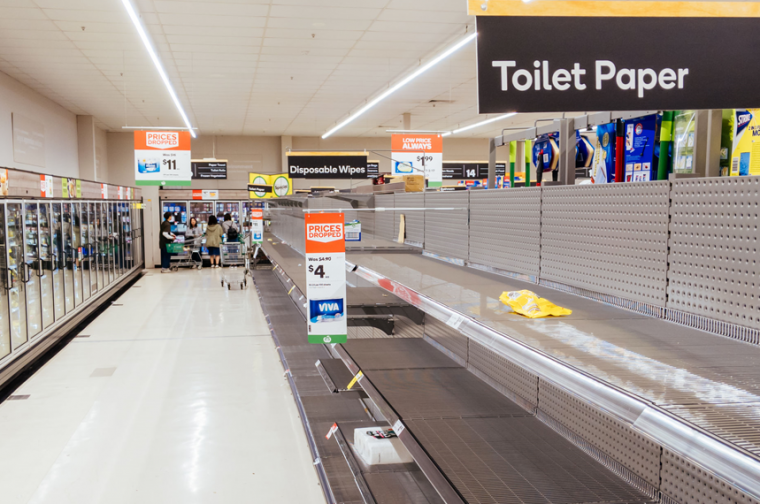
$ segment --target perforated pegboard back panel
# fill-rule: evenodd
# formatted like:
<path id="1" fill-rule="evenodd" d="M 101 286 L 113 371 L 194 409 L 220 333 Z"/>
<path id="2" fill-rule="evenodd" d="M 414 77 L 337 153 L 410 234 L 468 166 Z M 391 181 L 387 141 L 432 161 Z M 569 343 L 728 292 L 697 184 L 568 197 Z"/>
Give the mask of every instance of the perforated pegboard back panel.
<path id="1" fill-rule="evenodd" d="M 515 399 L 520 398 L 519 404 L 531 409 L 537 405 L 538 397 L 538 377 L 534 374 L 515 364 L 479 343 L 471 340 L 468 349 L 468 359 L 467 366 L 469 370 L 508 397 Z"/>
<path id="2" fill-rule="evenodd" d="M 654 181 L 638 183 L 544 187 L 542 193 L 541 278 L 575 287 L 661 307 L 665 307 L 667 274 L 669 205 L 669 181 Z"/>
<path id="3" fill-rule="evenodd" d="M 436 254 L 447 257 L 467 260 L 469 251 L 468 229 L 469 219 L 469 191 L 458 191 L 454 192 L 431 192 L 425 193 L 425 231 L 424 250 Z M 452 210 L 431 210 L 429 209 L 443 208 Z"/>
<path id="4" fill-rule="evenodd" d="M 758 266 L 758 223 L 760 219 L 760 177 L 721 177 L 677 180 L 673 182 L 671 206 L 668 307 L 685 312 L 760 330 L 760 270 Z"/>
<path id="5" fill-rule="evenodd" d="M 417 193 L 400 193 L 395 195 L 395 203 L 397 219 L 400 214 L 404 214 L 406 235 L 405 242 L 408 244 L 422 247 L 424 243 L 425 223 L 425 212 L 422 210 L 417 211 L 413 210 L 401 210 L 404 209 L 413 209 L 417 208 L 421 209 L 425 209 L 424 193 L 421 192 Z"/>
<path id="6" fill-rule="evenodd" d="M 740 489 L 712 475 L 687 459 L 665 448 L 662 454 L 662 477 L 661 490 L 664 504 L 680 504 L 703 503 L 728 504 L 759 504 L 760 501 L 745 493 Z"/>
<path id="7" fill-rule="evenodd" d="M 489 191 L 475 191 L 470 194 L 469 261 L 507 271 L 537 276 L 539 272 L 541 228 L 541 188 L 521 188 Z"/>
<path id="8" fill-rule="evenodd" d="M 384 210 L 374 212 L 375 228 L 375 232 L 378 237 L 390 240 L 397 238 L 397 233 L 394 237 L 394 231 L 397 231 L 395 223 L 395 211 L 393 210 L 395 206 L 395 194 L 382 194 L 375 196 L 375 209 L 380 208 Z"/>
<path id="9" fill-rule="evenodd" d="M 424 326 L 424 335 L 448 351 L 453 358 L 458 362 L 462 364 L 466 363 L 468 358 L 468 338 L 463 334 L 431 316 L 426 316 Z"/>
<path id="10" fill-rule="evenodd" d="M 611 469 L 627 479 L 642 491 L 653 494 L 659 486 L 660 466 L 660 445 L 604 412 L 597 407 L 573 396 L 560 388 L 544 380 L 540 380 L 538 396 L 539 416 L 548 417 L 548 424 L 556 427 L 555 422 L 580 438 L 583 443 L 575 442 L 582 448 L 591 446 L 597 450 L 585 450 L 597 458 Z M 613 464 L 607 463 L 606 457 L 612 458 Z M 625 474 L 626 470 L 632 474 Z"/>

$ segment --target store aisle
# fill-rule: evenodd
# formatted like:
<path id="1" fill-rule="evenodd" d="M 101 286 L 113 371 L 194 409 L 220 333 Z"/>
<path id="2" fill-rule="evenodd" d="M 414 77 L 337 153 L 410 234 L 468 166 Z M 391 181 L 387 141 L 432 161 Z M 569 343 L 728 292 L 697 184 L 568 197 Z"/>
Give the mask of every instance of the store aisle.
<path id="1" fill-rule="evenodd" d="M 91 324 L 65 348 L 13 394 L 30 396 L 24 400 L 8 400 L 0 405 L 0 501 L 4 504 L 36 503 L 77 504 L 258 502 L 287 503 L 324 503 L 324 499 L 312 463 L 304 431 L 253 286 L 244 291 L 227 291 L 220 286 L 221 269 L 162 274 L 150 272 Z"/>

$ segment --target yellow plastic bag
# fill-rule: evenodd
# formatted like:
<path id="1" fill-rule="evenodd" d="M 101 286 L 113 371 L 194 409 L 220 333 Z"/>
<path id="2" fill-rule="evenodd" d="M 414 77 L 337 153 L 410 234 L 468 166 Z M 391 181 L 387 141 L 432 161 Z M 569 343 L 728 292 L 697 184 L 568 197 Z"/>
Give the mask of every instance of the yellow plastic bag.
<path id="1" fill-rule="evenodd" d="M 532 291 L 522 290 L 521 291 L 503 292 L 499 299 L 503 303 L 511 308 L 514 312 L 529 318 L 540 318 L 552 316 L 562 316 L 569 315 L 573 312 L 568 309 L 555 305 L 546 299 L 540 297 Z"/>

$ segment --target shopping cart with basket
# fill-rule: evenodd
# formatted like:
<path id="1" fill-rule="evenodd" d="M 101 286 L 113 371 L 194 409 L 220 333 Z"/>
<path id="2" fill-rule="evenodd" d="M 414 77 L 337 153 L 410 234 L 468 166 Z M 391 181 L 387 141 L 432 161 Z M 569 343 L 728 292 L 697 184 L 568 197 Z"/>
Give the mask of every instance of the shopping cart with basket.
<path id="1" fill-rule="evenodd" d="M 247 276 L 248 270 L 246 266 L 246 244 L 237 242 L 228 242 L 220 245 L 222 267 L 228 267 L 223 271 L 221 284 L 230 291 L 232 285 L 239 286 L 241 290 L 247 287 Z"/>
<path id="2" fill-rule="evenodd" d="M 176 243 L 169 244 L 167 249 L 169 253 L 176 254 L 171 257 L 172 264 L 171 269 L 176 271 L 181 267 L 187 267 L 195 269 L 202 269 L 203 262 L 202 257 L 202 246 L 205 241 L 205 237 L 198 237 L 191 240 L 187 240 L 182 243 Z"/>

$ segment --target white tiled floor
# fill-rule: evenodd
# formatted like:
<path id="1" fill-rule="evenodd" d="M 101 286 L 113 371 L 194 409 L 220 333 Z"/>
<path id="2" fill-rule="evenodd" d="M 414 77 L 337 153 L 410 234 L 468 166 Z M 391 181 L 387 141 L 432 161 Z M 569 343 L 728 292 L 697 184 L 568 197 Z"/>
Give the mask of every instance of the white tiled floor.
<path id="1" fill-rule="evenodd" d="M 301 422 L 252 284 L 246 291 L 226 291 L 220 286 L 221 270 L 208 269 L 167 274 L 151 273 L 116 301 L 124 306 L 112 306 L 80 333 L 91 337 L 75 339 L 14 393 L 30 395 L 30 399 L 0 403 L 0 501 L 4 504 L 37 503 L 55 504 L 126 503 L 323 503 L 324 499 L 312 463 Z"/>

